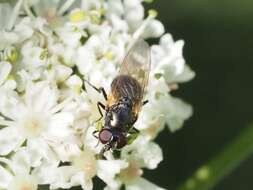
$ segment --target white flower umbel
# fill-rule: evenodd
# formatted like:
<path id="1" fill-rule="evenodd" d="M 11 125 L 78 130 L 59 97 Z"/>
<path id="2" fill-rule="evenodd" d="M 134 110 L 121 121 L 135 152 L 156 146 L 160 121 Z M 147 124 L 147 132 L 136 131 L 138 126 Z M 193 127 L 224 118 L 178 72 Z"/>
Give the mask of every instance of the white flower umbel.
<path id="1" fill-rule="evenodd" d="M 192 107 L 178 98 L 172 96 L 170 92 L 178 89 L 180 84 L 191 80 L 195 74 L 186 63 L 182 54 L 184 41 L 180 40 L 175 41 L 170 33 L 165 33 L 165 26 L 156 18 L 158 13 L 154 10 L 146 10 L 142 4 L 149 1 L 137 0 L 124 0 L 120 1 L 112 0 L 70 0 L 66 1 L 56 0 L 17 0 L 15 5 L 7 3 L 0 3 L 0 173 L 0 189 L 21 190 L 21 189 L 32 190 L 36 189 L 41 185 L 47 185 L 52 189 L 64 188 L 68 189 L 74 186 L 80 186 L 86 190 L 90 190 L 94 188 L 93 180 L 97 175 L 106 185 L 106 189 L 118 190 L 123 186 L 128 190 L 154 189 L 159 190 L 163 189 L 145 179 L 144 169 L 156 169 L 163 158 L 161 147 L 152 141 L 164 128 L 166 124 L 172 132 L 181 128 L 185 120 L 192 115 Z M 104 87 L 109 94 L 112 80 L 117 76 L 120 66 L 125 55 L 135 42 L 141 39 L 160 38 L 159 44 L 150 44 L 152 61 L 149 81 L 144 99 L 149 101 L 142 109 L 134 126 L 141 131 L 134 141 L 121 149 L 120 152 L 107 151 L 104 155 L 107 160 L 103 160 L 97 155 L 103 146 L 92 134 L 102 123 L 94 123 L 100 116 L 97 107 L 97 101 L 106 103 L 102 95 L 84 81 L 88 81 L 97 87 Z"/>

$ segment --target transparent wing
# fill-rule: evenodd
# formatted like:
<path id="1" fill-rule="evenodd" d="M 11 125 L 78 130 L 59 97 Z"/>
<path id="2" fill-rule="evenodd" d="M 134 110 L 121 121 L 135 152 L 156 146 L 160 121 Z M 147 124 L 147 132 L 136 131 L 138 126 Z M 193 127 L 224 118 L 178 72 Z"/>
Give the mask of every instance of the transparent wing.
<path id="1" fill-rule="evenodd" d="M 148 44 L 143 40 L 139 40 L 133 45 L 125 57 L 122 63 L 118 77 L 116 77 L 112 83 L 112 95 L 114 98 L 114 102 L 118 99 L 123 96 L 131 97 L 135 105 L 135 111 L 138 112 L 142 104 L 142 100 L 148 81 L 150 69 L 151 60 L 150 55 L 150 48 Z"/>
<path id="2" fill-rule="evenodd" d="M 148 43 L 143 40 L 139 40 L 133 45 L 124 59 L 120 69 L 120 75 L 128 75 L 137 80 L 140 85 L 142 89 L 142 97 L 144 93 L 148 82 L 149 75 L 151 63 L 150 48 L 148 44 Z"/>

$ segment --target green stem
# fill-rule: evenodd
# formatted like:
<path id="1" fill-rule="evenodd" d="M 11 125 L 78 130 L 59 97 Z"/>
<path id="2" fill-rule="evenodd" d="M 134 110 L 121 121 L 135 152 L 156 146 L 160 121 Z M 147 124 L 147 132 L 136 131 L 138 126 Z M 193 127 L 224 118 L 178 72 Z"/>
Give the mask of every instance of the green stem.
<path id="1" fill-rule="evenodd" d="M 197 170 L 185 183 L 180 186 L 177 190 L 208 190 L 215 186 L 218 182 L 232 172 L 236 167 L 240 165 L 240 163 L 249 157 L 253 152 L 253 124 L 251 124 L 241 132 L 241 134 L 225 147 L 224 150 Z"/>

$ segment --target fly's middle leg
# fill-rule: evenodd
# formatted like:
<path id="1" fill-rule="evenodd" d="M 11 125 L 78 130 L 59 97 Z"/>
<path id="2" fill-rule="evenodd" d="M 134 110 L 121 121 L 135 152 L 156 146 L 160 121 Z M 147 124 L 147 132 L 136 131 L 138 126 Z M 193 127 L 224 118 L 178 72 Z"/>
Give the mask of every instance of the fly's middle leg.
<path id="1" fill-rule="evenodd" d="M 84 79 L 85 82 L 98 92 L 103 94 L 103 95 L 105 99 L 106 101 L 107 99 L 107 94 L 104 88 L 102 87 L 97 88 L 97 87 L 92 84 L 87 80 Z"/>
<path id="2" fill-rule="evenodd" d="M 105 105 L 100 102 L 97 102 L 97 107 L 99 111 L 100 115 L 100 117 L 97 121 L 96 119 L 96 122 L 100 121 L 103 117 L 103 114 L 101 108 L 104 110 L 105 110 Z"/>

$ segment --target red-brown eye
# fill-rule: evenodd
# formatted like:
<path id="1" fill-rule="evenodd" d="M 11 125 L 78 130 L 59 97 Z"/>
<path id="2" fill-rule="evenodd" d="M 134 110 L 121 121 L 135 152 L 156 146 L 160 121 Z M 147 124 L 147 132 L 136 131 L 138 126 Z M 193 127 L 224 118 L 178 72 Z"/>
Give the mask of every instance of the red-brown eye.
<path id="1" fill-rule="evenodd" d="M 125 136 L 121 133 L 117 135 L 117 148 L 120 149 L 126 145 L 127 144 L 127 140 Z"/>
<path id="2" fill-rule="evenodd" d="M 99 139 L 101 142 L 101 143 L 105 144 L 110 141 L 112 137 L 112 133 L 110 129 L 102 129 L 99 134 Z"/>

